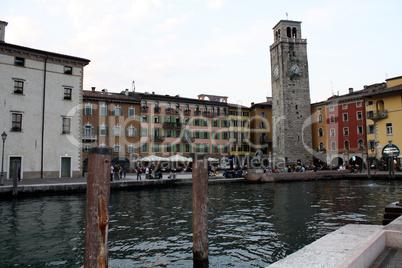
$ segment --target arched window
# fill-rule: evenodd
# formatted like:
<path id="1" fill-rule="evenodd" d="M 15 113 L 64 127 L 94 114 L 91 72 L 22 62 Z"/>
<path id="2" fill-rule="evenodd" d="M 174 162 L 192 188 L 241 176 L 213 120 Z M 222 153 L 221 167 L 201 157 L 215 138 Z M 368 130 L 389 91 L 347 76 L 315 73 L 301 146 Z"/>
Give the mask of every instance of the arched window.
<path id="1" fill-rule="evenodd" d="M 336 142 L 333 141 L 331 144 L 331 150 L 334 151 L 336 150 Z"/>
<path id="2" fill-rule="evenodd" d="M 154 105 L 156 109 L 157 108 L 159 107 L 159 102 L 157 101 L 156 100 Z"/>
<path id="3" fill-rule="evenodd" d="M 195 110 L 196 111 L 198 112 L 199 111 L 199 107 L 200 106 L 196 105 Z"/>
<path id="4" fill-rule="evenodd" d="M 363 150 L 364 148 L 364 141 L 361 139 L 359 139 L 358 144 L 358 148 L 359 150 Z"/>
<path id="5" fill-rule="evenodd" d="M 318 123 L 323 123 L 323 116 L 324 115 L 320 114 L 318 116 Z"/>
<path id="6" fill-rule="evenodd" d="M 144 99 L 142 102 L 142 107 L 145 108 L 147 107 L 147 103 Z"/>
<path id="7" fill-rule="evenodd" d="M 348 140 L 347 139 L 344 143 L 344 149 L 346 150 L 350 150 L 350 144 Z"/>
<path id="8" fill-rule="evenodd" d="M 325 143 L 321 142 L 319 144 L 319 150 L 322 151 L 324 150 L 324 144 Z"/>
<path id="9" fill-rule="evenodd" d="M 166 108 L 169 109 L 171 108 L 171 104 L 169 103 L 167 103 Z"/>
<path id="10" fill-rule="evenodd" d="M 321 137 L 323 137 L 323 128 L 319 128 L 318 132 L 318 136 Z"/>
<path id="11" fill-rule="evenodd" d="M 287 27 L 286 31 L 287 29 L 287 37 L 290 38 L 291 38 L 291 28 L 289 27 Z"/>
<path id="12" fill-rule="evenodd" d="M 217 116 L 220 116 L 220 108 L 218 106 L 217 111 Z"/>
<path id="13" fill-rule="evenodd" d="M 292 29 L 292 36 L 293 38 L 297 38 L 297 30 L 294 26 Z"/>

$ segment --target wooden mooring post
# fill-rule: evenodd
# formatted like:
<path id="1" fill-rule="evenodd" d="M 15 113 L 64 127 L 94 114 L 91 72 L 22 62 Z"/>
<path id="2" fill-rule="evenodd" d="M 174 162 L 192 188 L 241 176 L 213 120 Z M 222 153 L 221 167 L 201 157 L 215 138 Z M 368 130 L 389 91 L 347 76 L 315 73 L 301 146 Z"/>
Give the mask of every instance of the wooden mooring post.
<path id="1" fill-rule="evenodd" d="M 87 188 L 86 217 L 85 252 L 84 263 L 84 268 L 103 267 L 101 268 L 108 267 L 108 233 L 109 211 L 110 183 L 110 176 L 111 154 L 110 149 L 106 148 L 94 148 L 90 150 L 88 165 Z"/>
<path id="2" fill-rule="evenodd" d="M 209 247 L 208 242 L 208 204 L 209 200 L 208 195 L 208 164 L 207 157 L 202 155 L 196 155 L 193 158 L 193 169 L 192 173 L 193 183 L 193 261 L 194 267 L 208 267 L 208 251 Z"/>

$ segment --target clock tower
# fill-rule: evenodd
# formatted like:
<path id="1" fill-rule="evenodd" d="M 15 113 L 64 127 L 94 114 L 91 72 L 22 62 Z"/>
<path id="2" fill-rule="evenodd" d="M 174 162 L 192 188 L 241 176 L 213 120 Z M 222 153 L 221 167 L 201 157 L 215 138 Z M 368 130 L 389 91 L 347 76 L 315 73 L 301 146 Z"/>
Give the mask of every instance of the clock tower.
<path id="1" fill-rule="evenodd" d="M 285 165 L 301 164 L 308 165 L 313 162 L 313 157 L 311 153 L 312 145 L 312 140 L 310 119 L 311 113 L 310 103 L 309 82 L 307 51 L 307 40 L 301 38 L 301 22 L 286 20 L 282 20 L 273 27 L 274 37 L 274 42 L 270 47 L 271 69 L 272 107 L 272 112 L 273 134 L 272 140 L 273 146 L 273 164 L 278 167 Z"/>

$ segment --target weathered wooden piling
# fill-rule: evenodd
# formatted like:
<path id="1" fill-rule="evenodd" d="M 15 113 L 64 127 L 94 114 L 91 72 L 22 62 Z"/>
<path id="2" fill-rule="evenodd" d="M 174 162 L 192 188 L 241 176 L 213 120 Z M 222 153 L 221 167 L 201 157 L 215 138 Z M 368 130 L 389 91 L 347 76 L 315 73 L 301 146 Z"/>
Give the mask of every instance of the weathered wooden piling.
<path id="1" fill-rule="evenodd" d="M 86 233 L 84 266 L 88 268 L 97 267 L 108 267 L 108 232 L 109 210 L 110 184 L 110 177 L 111 155 L 109 148 L 94 148 L 90 150 L 88 165 L 87 188 L 86 219 Z"/>
<path id="2" fill-rule="evenodd" d="M 209 202 L 208 193 L 208 165 L 207 158 L 202 156 L 195 156 L 193 162 L 193 169 L 192 173 L 193 181 L 193 261 L 195 267 L 208 267 L 208 251 L 209 247 L 208 242 L 208 200 Z"/>

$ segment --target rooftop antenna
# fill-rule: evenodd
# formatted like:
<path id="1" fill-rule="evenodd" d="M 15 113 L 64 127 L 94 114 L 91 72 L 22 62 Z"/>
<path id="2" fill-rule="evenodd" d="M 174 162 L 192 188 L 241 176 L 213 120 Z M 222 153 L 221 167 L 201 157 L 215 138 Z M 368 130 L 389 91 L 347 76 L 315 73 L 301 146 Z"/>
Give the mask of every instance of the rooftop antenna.
<path id="1" fill-rule="evenodd" d="M 135 82 L 133 79 L 132 84 L 132 92 L 135 92 Z"/>
<path id="2" fill-rule="evenodd" d="M 288 13 L 286 11 L 285 15 L 286 13 L 286 17 L 288 21 Z"/>

